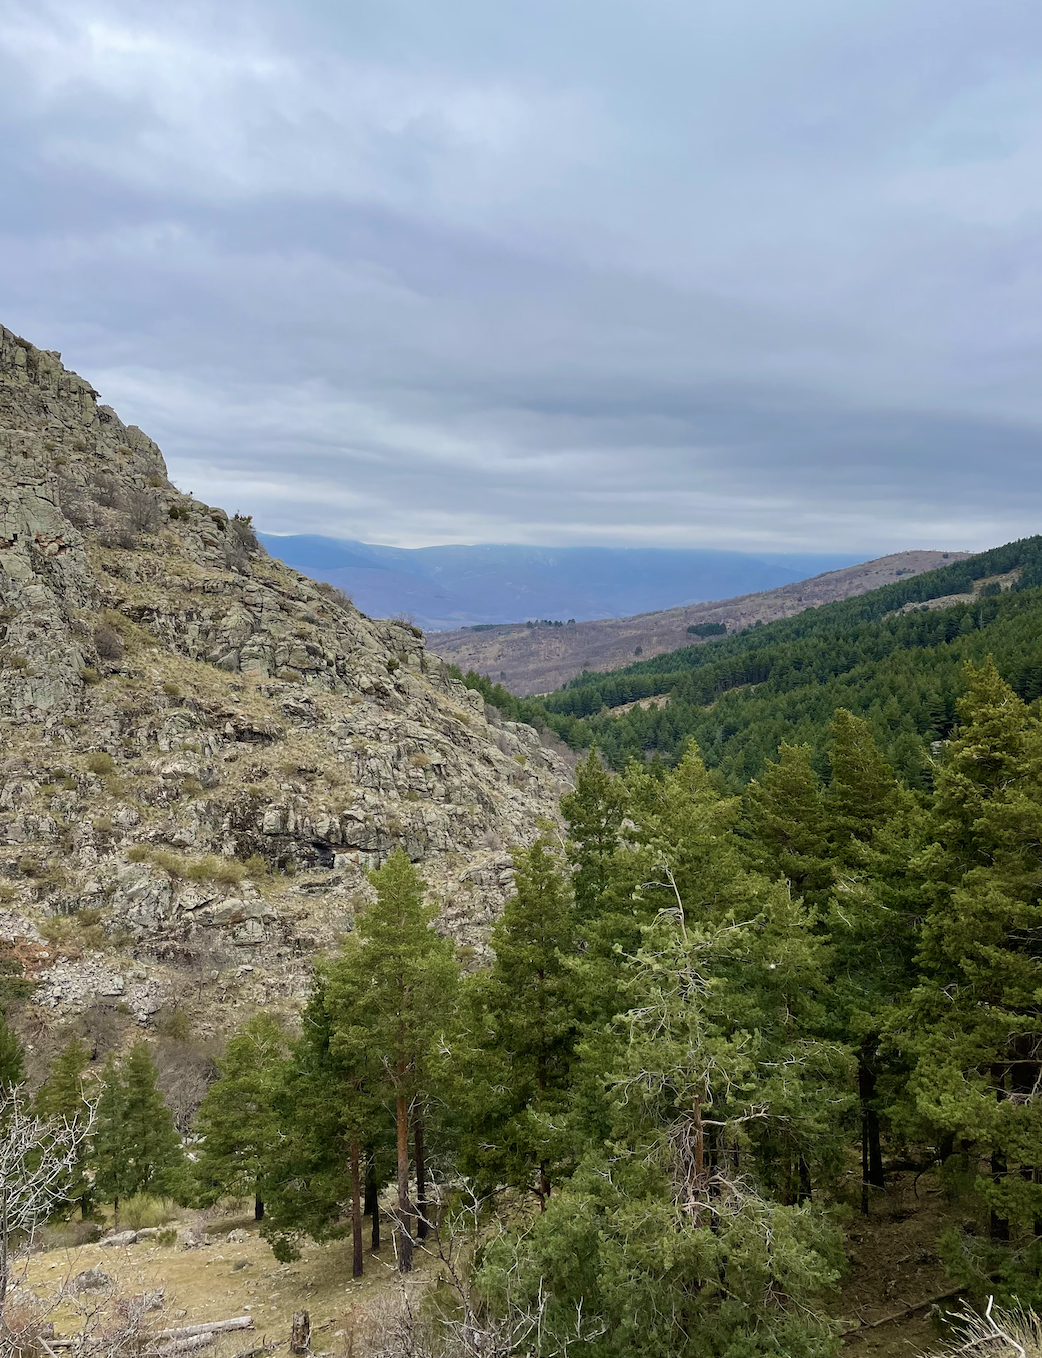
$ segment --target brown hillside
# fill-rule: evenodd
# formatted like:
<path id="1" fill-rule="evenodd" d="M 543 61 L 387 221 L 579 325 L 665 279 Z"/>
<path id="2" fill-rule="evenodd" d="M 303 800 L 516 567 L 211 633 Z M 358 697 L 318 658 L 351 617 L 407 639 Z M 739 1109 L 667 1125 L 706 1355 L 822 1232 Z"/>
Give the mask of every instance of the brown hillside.
<path id="1" fill-rule="evenodd" d="M 897 553 L 767 591 L 623 618 L 580 623 L 556 628 L 507 624 L 489 631 L 465 629 L 431 634 L 430 645 L 440 656 L 464 669 L 486 674 L 519 695 L 549 692 L 584 670 L 607 671 L 631 664 L 637 655 L 647 658 L 700 642 L 685 630 L 694 623 L 723 622 L 729 633 L 794 615 L 806 609 L 865 593 L 902 577 L 919 574 L 964 558 L 968 552 L 917 550 Z"/>

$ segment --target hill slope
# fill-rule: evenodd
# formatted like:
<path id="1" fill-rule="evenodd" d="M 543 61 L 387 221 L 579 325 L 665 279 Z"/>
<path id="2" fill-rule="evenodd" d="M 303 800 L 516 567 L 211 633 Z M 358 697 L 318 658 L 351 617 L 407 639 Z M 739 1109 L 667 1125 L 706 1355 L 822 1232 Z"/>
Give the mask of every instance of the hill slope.
<path id="1" fill-rule="evenodd" d="M 799 554 L 761 558 L 734 551 L 580 547 L 550 548 L 509 545 L 446 546 L 406 549 L 314 536 L 259 535 L 272 555 L 347 592 L 365 612 L 382 617 L 407 613 L 424 629 L 441 631 L 466 625 L 541 618 L 583 620 L 618 616 L 791 583 L 809 574 L 853 563 L 855 557 Z"/>
<path id="2" fill-rule="evenodd" d="M 993 655 L 1003 675 L 1027 701 L 1042 697 L 1042 539 L 1034 536 L 782 621 L 639 662 L 607 674 L 585 673 L 545 698 L 519 698 L 473 673 L 466 681 L 514 717 L 547 723 L 577 750 L 596 745 L 616 768 L 632 758 L 675 760 L 693 737 L 707 761 L 735 790 L 757 775 L 782 740 L 811 745 L 825 773 L 824 752 L 834 711 L 840 705 L 869 718 L 879 743 L 909 785 L 927 787 L 932 779 L 933 743 L 947 738 L 956 718 L 956 702 L 964 683 L 963 662 Z"/>
<path id="3" fill-rule="evenodd" d="M 964 559 L 966 552 L 910 551 L 891 555 L 757 593 L 629 617 L 588 622 L 566 627 L 505 626 L 475 632 L 469 629 L 438 633 L 430 642 L 440 656 L 464 669 L 488 674 L 517 694 L 547 693 L 586 669 L 597 672 L 608 671 L 627 665 L 637 653 L 649 657 L 673 651 L 698 641 L 686 631 L 690 626 L 707 623 L 723 624 L 729 633 L 797 614 L 807 609 L 865 593 L 891 581 L 933 570 L 945 562 Z"/>
<path id="4" fill-rule="evenodd" d="M 181 1005 L 201 1024 L 219 1024 L 234 1004 L 293 1006 L 308 983 L 310 955 L 351 925 L 352 909 L 369 889 L 364 873 L 399 845 L 423 865 L 449 930 L 476 947 L 510 886 L 509 844 L 533 838 L 536 817 L 553 812 L 566 769 L 528 727 L 503 722 L 427 653 L 417 628 L 372 621 L 340 597 L 268 557 L 246 522 L 183 495 L 169 481 L 160 451 L 139 429 L 125 427 L 91 387 L 49 354 L 0 327 L 0 973 L 26 976 L 32 993 L 28 1027 L 54 1029 L 56 1016 L 83 1025 L 147 1023 Z"/>

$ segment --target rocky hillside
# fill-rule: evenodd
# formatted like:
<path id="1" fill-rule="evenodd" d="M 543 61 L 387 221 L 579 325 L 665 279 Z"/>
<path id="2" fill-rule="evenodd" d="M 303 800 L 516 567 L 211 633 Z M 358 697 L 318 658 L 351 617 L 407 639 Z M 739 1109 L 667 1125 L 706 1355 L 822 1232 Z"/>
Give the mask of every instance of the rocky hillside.
<path id="1" fill-rule="evenodd" d="M 897 579 L 921 573 L 964 558 L 968 553 L 920 550 L 898 553 L 766 591 L 623 618 L 552 627 L 512 625 L 438 633 L 430 639 L 440 656 L 464 669 L 486 674 L 515 693 L 525 695 L 549 692 L 584 670 L 606 671 L 630 665 L 636 657 L 648 658 L 700 642 L 701 638 L 688 632 L 689 627 L 706 623 L 722 624 L 728 633 L 791 616 L 807 609 L 868 592 Z"/>
<path id="2" fill-rule="evenodd" d="M 136 427 L 126 427 L 85 380 L 64 369 L 59 358 L 0 328 L 0 986 L 23 999 L 19 1027 L 45 1045 L 57 1026 L 163 1024 L 180 1012 L 204 1031 L 226 1024 L 240 1007 L 295 1008 L 306 988 L 312 957 L 351 927 L 352 913 L 370 890 L 365 874 L 398 845 L 421 863 L 448 929 L 467 955 L 479 949 L 511 883 L 510 845 L 533 839 L 538 816 L 552 815 L 567 769 L 530 728 L 506 722 L 450 676 L 409 625 L 371 621 L 340 595 L 275 562 L 258 545 L 249 522 L 187 497 L 170 484 L 159 448 Z"/>

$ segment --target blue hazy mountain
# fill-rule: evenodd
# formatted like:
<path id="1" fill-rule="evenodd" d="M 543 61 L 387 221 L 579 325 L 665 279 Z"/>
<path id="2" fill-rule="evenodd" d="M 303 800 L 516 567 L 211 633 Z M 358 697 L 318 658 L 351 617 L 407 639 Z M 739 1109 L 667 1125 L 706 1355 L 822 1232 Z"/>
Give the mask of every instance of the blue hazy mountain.
<path id="1" fill-rule="evenodd" d="M 403 549 L 312 535 L 260 535 L 267 550 L 293 568 L 345 590 L 362 611 L 377 618 L 409 613 L 426 630 L 448 630 L 481 623 L 519 622 L 540 618 L 583 621 L 619 617 L 765 590 L 860 562 L 862 556 L 813 554 L 752 554 L 704 549 L 567 547 L 553 548 L 506 545 L 449 546 Z"/>

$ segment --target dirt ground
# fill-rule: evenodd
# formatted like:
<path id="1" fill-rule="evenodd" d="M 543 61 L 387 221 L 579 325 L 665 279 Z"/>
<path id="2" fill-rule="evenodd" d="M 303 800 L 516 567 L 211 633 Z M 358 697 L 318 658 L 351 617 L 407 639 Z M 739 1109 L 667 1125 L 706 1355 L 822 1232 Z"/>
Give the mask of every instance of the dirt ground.
<path id="1" fill-rule="evenodd" d="M 396 1284 L 397 1272 L 388 1229 L 378 1255 L 367 1249 L 364 1279 L 352 1280 L 350 1240 L 305 1245 L 300 1260 L 280 1265 L 250 1218 L 203 1219 L 199 1213 L 189 1219 L 170 1224 L 173 1230 L 193 1226 L 213 1237 L 214 1243 L 191 1249 L 155 1244 L 149 1239 L 119 1249 L 95 1244 L 34 1254 L 25 1267 L 24 1282 L 42 1298 L 88 1269 L 100 1268 L 114 1280 L 120 1293 L 130 1295 L 161 1289 L 165 1295 L 160 1324 L 171 1327 L 250 1314 L 254 1320 L 253 1332 L 229 1334 L 209 1354 L 231 1354 L 270 1339 L 286 1353 L 292 1313 L 305 1308 L 310 1313 L 314 1353 L 350 1353 L 354 1328 L 375 1297 L 384 1297 Z M 56 1312 L 56 1334 L 70 1333 L 76 1327 L 72 1310 L 65 1305 Z M 418 1282 L 432 1266 L 419 1251 L 416 1258 Z M 226 1234 L 236 1229 L 249 1231 L 247 1241 L 227 1243 Z M 17 1267 L 17 1282 L 22 1283 L 22 1266 Z"/>
<path id="2" fill-rule="evenodd" d="M 393 1293 L 398 1278 L 388 1222 L 379 1254 L 367 1250 L 363 1280 L 351 1279 L 350 1240 L 305 1245 L 300 1260 L 280 1265 L 250 1217 L 226 1217 L 192 1212 L 169 1229 L 197 1228 L 213 1242 L 193 1249 L 155 1244 L 153 1238 L 122 1248 L 102 1248 L 98 1243 L 32 1255 L 25 1267 L 25 1282 L 42 1297 L 91 1267 L 103 1269 L 126 1295 L 161 1289 L 165 1295 L 160 1324 L 167 1327 L 251 1314 L 254 1331 L 227 1335 L 208 1353 L 225 1358 L 269 1339 L 285 1354 L 293 1312 L 306 1308 L 311 1316 L 313 1352 L 319 1354 L 364 1356 L 352 1340 L 372 1308 Z M 849 1268 L 832 1312 L 845 1326 L 844 1352 L 855 1358 L 915 1358 L 941 1347 L 944 1328 L 939 1314 L 959 1303 L 936 1252 L 936 1240 L 952 1214 L 934 1177 L 908 1174 L 892 1175 L 889 1190 L 872 1201 L 868 1217 L 853 1212 L 847 1223 Z M 415 1281 L 420 1284 L 437 1271 L 437 1262 L 417 1251 Z M 70 1309 L 57 1311 L 57 1334 L 72 1332 L 75 1323 Z M 232 1230 L 248 1232 L 244 1241 L 228 1242 Z"/>
<path id="3" fill-rule="evenodd" d="M 957 1307 L 960 1300 L 935 1251 L 939 1234 L 952 1221 L 952 1212 L 934 1176 L 905 1173 L 889 1176 L 887 1192 L 872 1199 L 869 1215 L 853 1214 L 847 1223 L 848 1271 L 832 1313 L 843 1320 L 846 1332 L 843 1350 L 854 1358 L 912 1358 L 943 1347 L 943 1313 Z"/>

